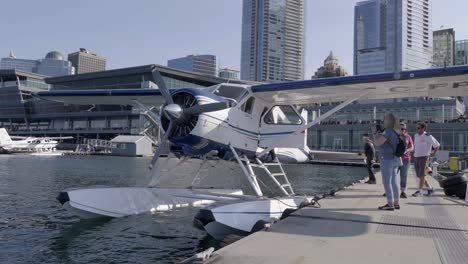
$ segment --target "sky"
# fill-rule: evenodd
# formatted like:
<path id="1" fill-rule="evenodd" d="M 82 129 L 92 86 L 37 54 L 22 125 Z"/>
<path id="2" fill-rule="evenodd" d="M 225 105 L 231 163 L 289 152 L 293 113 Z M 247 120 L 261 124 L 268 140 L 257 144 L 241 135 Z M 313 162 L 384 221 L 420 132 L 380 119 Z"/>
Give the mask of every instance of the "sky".
<path id="1" fill-rule="evenodd" d="M 221 67 L 240 68 L 242 0 L 98 0 L 65 1 L 61 0 L 16 0 L 2 2 L 2 12 L 0 12 L 0 25 L 2 25 L 2 34 L 0 38 L 0 57 L 6 57 L 12 49 L 17 58 L 34 59 L 43 58 L 47 52 L 54 50 L 60 51 L 65 55 L 81 48 L 86 48 L 107 58 L 107 68 L 111 69 L 143 65 L 152 63 L 166 65 L 168 59 L 181 57 L 192 54 L 213 54 L 218 56 Z M 353 24 L 355 0 L 307 0 L 306 37 L 306 64 L 305 79 L 309 78 L 322 64 L 331 49 L 348 72 L 352 74 L 353 46 Z M 457 39 L 468 39 L 468 18 L 466 14 L 468 7 L 468 0 L 433 0 L 433 29 L 438 29 L 442 26 L 455 29 Z"/>

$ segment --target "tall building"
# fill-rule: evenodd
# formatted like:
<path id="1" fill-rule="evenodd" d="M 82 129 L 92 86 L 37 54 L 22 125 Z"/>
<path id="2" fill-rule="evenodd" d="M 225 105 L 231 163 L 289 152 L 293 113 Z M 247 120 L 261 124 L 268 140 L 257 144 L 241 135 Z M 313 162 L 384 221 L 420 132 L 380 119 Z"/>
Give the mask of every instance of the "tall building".
<path id="1" fill-rule="evenodd" d="M 358 2 L 355 7 L 354 54 L 354 75 L 388 72 L 397 72 L 407 70 L 430 68 L 432 64 L 432 48 L 433 44 L 431 30 L 431 5 L 430 0 L 368 0 L 370 1 Z"/>
<path id="2" fill-rule="evenodd" d="M 214 55 L 190 55 L 185 57 L 168 60 L 167 65 L 168 67 L 201 74 L 212 76 L 217 76 L 217 71 L 218 67 L 217 62 L 217 57 Z"/>
<path id="3" fill-rule="evenodd" d="M 241 55 L 241 79 L 245 80 L 274 82 L 275 81 L 285 81 L 300 80 L 304 79 L 305 33 L 305 0 L 243 0 L 242 34 Z"/>
<path id="4" fill-rule="evenodd" d="M 468 64 L 468 40 L 460 40 L 455 42 L 456 58 L 456 65 L 464 65 Z"/>
<path id="5" fill-rule="evenodd" d="M 320 67 L 312 78 L 313 79 L 336 77 L 344 76 L 348 75 L 347 71 L 341 66 L 339 65 L 338 60 L 334 55 L 332 51 L 331 50 L 329 56 L 325 59 L 324 64 L 324 66 Z"/>
<path id="6" fill-rule="evenodd" d="M 60 52 L 56 51 L 51 51 L 42 59 L 36 60 L 24 59 L 20 59 L 16 58 L 12 51 L 9 56 L 1 59 L 0 64 L 0 69 L 4 69 L 17 70 L 49 76 L 53 77 L 57 76 L 61 76 L 74 74 L 74 69 L 70 62 L 65 60 L 63 56 Z"/>
<path id="7" fill-rule="evenodd" d="M 75 52 L 68 55 L 68 59 L 72 64 L 75 69 L 77 75 L 78 74 L 92 72 L 104 71 L 106 67 L 106 58 L 102 57 L 95 53 L 91 52 L 84 48 L 80 48 L 79 52 Z"/>
<path id="8" fill-rule="evenodd" d="M 451 28 L 449 29 L 438 30 L 433 32 L 433 66 L 438 67 L 452 66 L 455 65 L 455 31 Z"/>
<path id="9" fill-rule="evenodd" d="M 232 69 L 228 68 L 221 68 L 223 69 L 219 69 L 219 76 L 220 78 L 224 78 L 232 80 L 239 80 L 239 71 L 237 70 Z"/>

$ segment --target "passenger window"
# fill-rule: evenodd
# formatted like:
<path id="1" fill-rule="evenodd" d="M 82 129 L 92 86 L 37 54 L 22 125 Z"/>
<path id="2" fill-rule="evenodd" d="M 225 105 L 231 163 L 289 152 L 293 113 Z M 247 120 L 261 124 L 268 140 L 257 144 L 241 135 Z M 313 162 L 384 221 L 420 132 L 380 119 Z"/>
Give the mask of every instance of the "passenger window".
<path id="1" fill-rule="evenodd" d="M 282 125 L 280 124 L 291 125 L 298 125 L 302 124 L 302 120 L 300 116 L 296 113 L 292 107 L 288 105 L 284 105 L 286 106 L 275 106 L 266 114 L 264 118 L 264 122 L 267 124 L 275 124 Z"/>
<path id="2" fill-rule="evenodd" d="M 255 104 L 255 98 L 253 97 L 251 97 L 241 106 L 241 110 L 249 114 L 251 114 L 253 110 L 254 102 Z"/>

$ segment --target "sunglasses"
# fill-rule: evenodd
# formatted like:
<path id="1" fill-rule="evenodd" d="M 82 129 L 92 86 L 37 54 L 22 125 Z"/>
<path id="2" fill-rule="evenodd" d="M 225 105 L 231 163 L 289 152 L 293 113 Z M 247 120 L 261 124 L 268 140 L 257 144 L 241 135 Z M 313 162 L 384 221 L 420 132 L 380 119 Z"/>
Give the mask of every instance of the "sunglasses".
<path id="1" fill-rule="evenodd" d="M 399 129 L 402 131 L 406 131 L 408 129 L 403 128 Z"/>

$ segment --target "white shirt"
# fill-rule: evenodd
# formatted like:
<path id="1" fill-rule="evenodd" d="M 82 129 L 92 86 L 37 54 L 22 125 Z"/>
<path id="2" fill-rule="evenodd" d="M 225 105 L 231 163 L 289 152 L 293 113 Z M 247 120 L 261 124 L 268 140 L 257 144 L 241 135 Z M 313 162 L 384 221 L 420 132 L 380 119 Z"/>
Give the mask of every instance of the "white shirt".
<path id="1" fill-rule="evenodd" d="M 440 143 L 431 135 L 430 135 L 425 132 L 421 135 L 417 134 L 416 132 L 414 139 L 414 157 L 419 157 L 430 156 L 433 147 L 435 148 L 440 147 Z"/>

